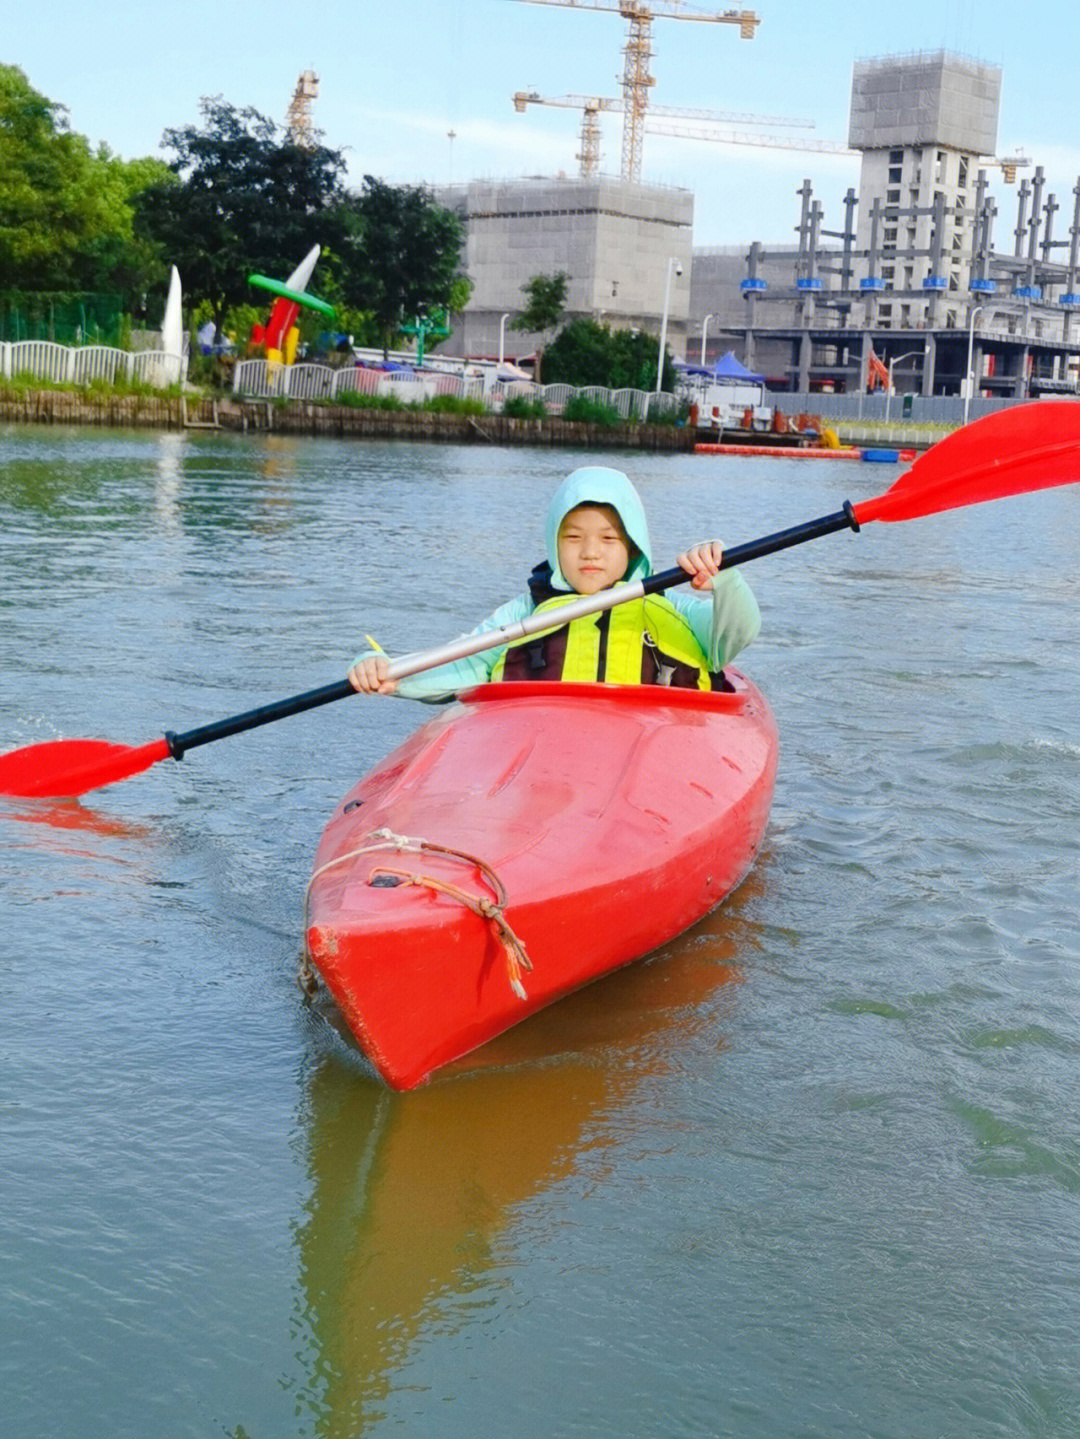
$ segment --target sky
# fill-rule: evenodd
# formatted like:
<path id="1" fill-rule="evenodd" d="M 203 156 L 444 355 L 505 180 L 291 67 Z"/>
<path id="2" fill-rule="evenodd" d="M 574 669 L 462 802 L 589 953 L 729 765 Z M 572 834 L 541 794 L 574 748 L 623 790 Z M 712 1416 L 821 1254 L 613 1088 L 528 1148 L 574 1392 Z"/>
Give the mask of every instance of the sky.
<path id="1" fill-rule="evenodd" d="M 510 99 L 516 89 L 619 97 L 626 29 L 611 0 L 574 0 L 574 5 L 510 0 L 323 0 L 304 6 L 282 0 L 189 0 L 180 8 L 151 0 L 103 0 L 91 7 L 66 0 L 0 1 L 0 61 L 20 67 L 36 90 L 67 108 L 70 128 L 126 158 L 169 155 L 160 145 L 165 129 L 199 123 L 199 97 L 217 95 L 283 123 L 300 72 L 312 68 L 320 79 L 312 115 L 326 145 L 344 152 L 350 185 L 369 173 L 396 184 L 429 184 L 577 172 L 580 112 L 536 105 L 517 115 Z M 1011 0 L 912 0 L 886 5 L 850 0 L 738 0 L 762 19 L 752 42 L 739 39 L 738 27 L 657 17 L 653 24 L 653 103 L 813 122 L 785 132 L 796 138 L 846 145 L 852 69 L 855 60 L 943 49 L 1002 68 L 998 156 L 1022 152 L 1042 167 L 1061 208 L 1054 232 L 1061 239 L 1071 218 L 1080 164 L 1080 113 L 1076 101 L 1075 63 L 1080 17 L 1076 0 L 1046 0 L 1030 9 Z M 859 184 L 858 157 L 725 144 L 646 134 L 642 177 L 648 182 L 680 186 L 695 192 L 695 247 L 793 244 L 802 180 L 810 178 L 828 230 L 842 228 L 844 193 Z M 1016 192 L 991 171 L 999 211 L 997 248 L 1007 248 L 1016 218 Z M 621 116 L 603 117 L 602 169 L 619 173 Z M 734 7 L 695 2 L 681 8 L 712 14 Z M 659 11 L 678 8 L 668 0 L 654 0 Z"/>

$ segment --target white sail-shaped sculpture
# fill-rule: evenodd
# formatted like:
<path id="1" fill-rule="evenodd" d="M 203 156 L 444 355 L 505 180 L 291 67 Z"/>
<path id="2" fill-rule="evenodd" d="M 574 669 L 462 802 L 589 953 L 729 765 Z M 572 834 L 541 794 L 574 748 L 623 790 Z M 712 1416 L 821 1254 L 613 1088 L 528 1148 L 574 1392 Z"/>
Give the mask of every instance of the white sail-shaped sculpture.
<path id="1" fill-rule="evenodd" d="M 162 326 L 160 350 L 156 352 L 145 373 L 146 381 L 159 389 L 182 382 L 186 372 L 186 361 L 183 350 L 182 294 L 180 278 L 177 268 L 173 264 Z"/>

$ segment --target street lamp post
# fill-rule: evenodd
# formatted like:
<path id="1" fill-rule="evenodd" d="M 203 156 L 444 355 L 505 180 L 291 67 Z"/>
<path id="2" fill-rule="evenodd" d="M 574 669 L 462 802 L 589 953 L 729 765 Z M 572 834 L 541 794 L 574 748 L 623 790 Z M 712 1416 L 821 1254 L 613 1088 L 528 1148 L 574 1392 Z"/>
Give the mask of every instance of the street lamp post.
<path id="1" fill-rule="evenodd" d="M 503 313 L 500 319 L 499 331 L 498 362 L 501 368 L 504 362 L 505 346 L 505 330 L 506 322 L 510 317 L 509 313 Z"/>
<path id="2" fill-rule="evenodd" d="M 971 394 L 974 382 L 973 369 L 973 345 L 975 321 L 977 316 L 984 307 L 980 305 L 974 307 L 970 313 L 966 369 L 965 374 L 965 388 L 963 414 L 963 425 L 968 424 L 968 418 Z"/>
<path id="3" fill-rule="evenodd" d="M 704 368 L 706 355 L 706 342 L 707 328 L 709 321 L 715 317 L 711 314 L 707 314 L 704 319 L 702 325 L 700 364 Z"/>
<path id="4" fill-rule="evenodd" d="M 906 359 L 922 354 L 921 349 L 904 353 L 889 360 L 888 367 L 888 384 L 886 396 L 885 415 L 885 424 L 889 423 L 890 404 L 893 391 L 893 370 L 895 365 Z"/>
<path id="5" fill-rule="evenodd" d="M 667 267 L 664 302 L 659 342 L 657 372 L 655 388 L 655 393 L 659 394 L 662 386 L 663 367 L 666 344 L 672 275 L 681 276 L 682 272 L 681 263 L 674 257 L 669 257 Z"/>

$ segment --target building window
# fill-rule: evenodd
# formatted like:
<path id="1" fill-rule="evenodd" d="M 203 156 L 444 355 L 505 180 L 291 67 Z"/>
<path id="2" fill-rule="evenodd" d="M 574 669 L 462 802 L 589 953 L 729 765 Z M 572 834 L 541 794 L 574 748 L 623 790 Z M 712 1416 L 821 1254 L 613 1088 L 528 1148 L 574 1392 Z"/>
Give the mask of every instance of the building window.
<path id="1" fill-rule="evenodd" d="M 969 161 L 967 156 L 960 156 L 958 164 L 958 188 L 965 189 L 968 183 L 968 177 Z"/>
<path id="2" fill-rule="evenodd" d="M 888 183 L 894 185 L 900 185 L 902 178 L 902 168 L 899 166 L 891 166 L 888 172 Z"/>
<path id="3" fill-rule="evenodd" d="M 885 198 L 887 204 L 894 204 L 899 205 L 901 198 L 901 190 L 898 188 L 887 190 Z"/>

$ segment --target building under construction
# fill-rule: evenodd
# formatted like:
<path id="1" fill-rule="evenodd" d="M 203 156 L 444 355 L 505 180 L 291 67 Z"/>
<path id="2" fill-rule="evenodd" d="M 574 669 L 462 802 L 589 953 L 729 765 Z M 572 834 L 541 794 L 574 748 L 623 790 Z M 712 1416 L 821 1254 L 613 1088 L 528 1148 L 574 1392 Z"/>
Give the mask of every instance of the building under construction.
<path id="1" fill-rule="evenodd" d="M 693 195 L 687 190 L 637 184 L 606 176 L 589 178 L 526 179 L 505 183 L 477 182 L 440 191 L 438 200 L 461 215 L 466 225 L 465 269 L 475 288 L 465 313 L 454 318 L 454 334 L 441 353 L 477 356 L 528 356 L 544 337 L 512 331 L 509 326 L 527 302 L 521 288 L 535 275 L 562 272 L 568 276 L 566 317 L 588 316 L 614 327 L 658 331 L 670 271 L 668 332 L 674 352 L 681 354 L 685 343 L 692 257 Z"/>
<path id="2" fill-rule="evenodd" d="M 856 391 L 886 369 L 898 387 L 925 395 L 964 393 L 966 385 L 985 395 L 1017 397 L 1076 388 L 1080 194 L 1078 181 L 1068 237 L 1055 241 L 1052 228 L 1059 202 L 1046 192 L 1042 167 L 1020 182 L 1011 247 L 998 247 L 995 235 L 996 208 L 987 172 L 999 166 L 1010 183 L 1029 161 L 1023 156 L 995 159 L 1001 78 L 1000 69 L 940 51 L 859 62 L 854 66 L 849 143 L 862 154 L 860 193 L 847 192 L 840 228 L 828 230 L 809 178 L 802 187 L 797 246 L 781 250 L 751 244 L 740 262 L 727 250 L 695 253 L 690 331 L 714 336 L 713 351 L 735 345 L 748 365 L 768 374 L 772 388 Z"/>

